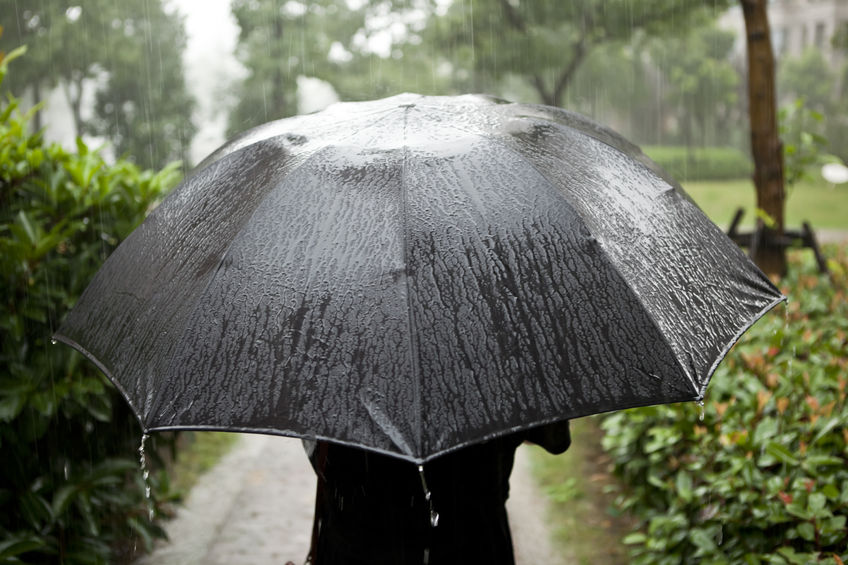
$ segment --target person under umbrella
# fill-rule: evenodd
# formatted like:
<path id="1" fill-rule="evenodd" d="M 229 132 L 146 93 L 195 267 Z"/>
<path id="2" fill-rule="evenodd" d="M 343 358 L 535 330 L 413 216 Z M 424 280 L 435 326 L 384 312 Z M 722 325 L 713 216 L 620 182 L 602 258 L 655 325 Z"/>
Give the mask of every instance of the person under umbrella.
<path id="1" fill-rule="evenodd" d="M 569 422 L 564 421 L 493 439 L 451 452 L 419 467 L 397 458 L 335 443 L 321 441 L 308 446 L 311 462 L 318 478 L 312 545 L 307 562 L 313 565 L 379 565 L 486 563 L 492 565 L 514 565 L 513 549 L 505 505 L 509 492 L 509 480 L 516 448 L 524 441 L 534 442 L 554 454 L 564 453 L 570 445 Z"/>

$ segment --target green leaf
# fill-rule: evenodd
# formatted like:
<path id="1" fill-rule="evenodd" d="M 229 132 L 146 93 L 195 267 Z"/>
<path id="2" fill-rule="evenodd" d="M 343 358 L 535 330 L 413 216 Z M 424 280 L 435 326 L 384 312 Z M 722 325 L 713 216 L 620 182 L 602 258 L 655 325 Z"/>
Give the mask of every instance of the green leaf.
<path id="1" fill-rule="evenodd" d="M 691 501 L 693 496 L 692 484 L 692 480 L 689 474 L 682 470 L 677 473 L 676 482 L 676 486 L 677 494 L 685 501 Z"/>
<path id="2" fill-rule="evenodd" d="M 812 455 L 805 458 L 804 465 L 807 468 L 814 469 L 820 466 L 845 465 L 845 460 L 839 457 L 828 455 Z"/>
<path id="3" fill-rule="evenodd" d="M 758 219 L 762 220 L 763 224 L 768 228 L 773 229 L 777 224 L 776 220 L 764 210 L 760 208 L 755 208 L 755 214 Z"/>
<path id="4" fill-rule="evenodd" d="M 815 539 L 815 529 L 812 523 L 808 522 L 801 522 L 797 527 L 798 534 L 804 539 L 808 541 L 811 541 Z"/>
<path id="5" fill-rule="evenodd" d="M 54 495 L 52 505 L 52 510 L 54 515 L 58 516 L 64 513 L 73 500 L 73 497 L 78 493 L 79 489 L 77 485 L 73 484 L 68 484 L 59 488 Z"/>
<path id="6" fill-rule="evenodd" d="M 622 539 L 622 543 L 628 545 L 643 544 L 647 541 L 648 537 L 643 533 L 638 532 L 634 533 L 630 533 Z"/>
<path id="7" fill-rule="evenodd" d="M 769 442 L 766 446 L 765 451 L 780 461 L 789 465 L 798 465 L 799 461 L 787 448 L 775 442 Z"/>
<path id="8" fill-rule="evenodd" d="M 7 64 L 22 56 L 26 53 L 27 49 L 27 45 L 22 45 L 15 48 L 10 51 L 11 52 L 5 54 L 0 60 L 0 69 L 5 73 L 7 70 Z"/>
<path id="9" fill-rule="evenodd" d="M 796 502 L 792 502 L 786 506 L 786 511 L 790 514 L 794 516 L 799 518 L 804 521 L 810 521 L 813 517 L 812 513 L 807 510 L 807 509 Z"/>
<path id="10" fill-rule="evenodd" d="M 815 436 L 810 445 L 814 445 L 820 440 L 832 431 L 834 427 L 840 425 L 840 418 L 834 417 L 828 420 L 822 427 L 820 431 Z"/>
<path id="11" fill-rule="evenodd" d="M 10 422 L 18 416 L 23 408 L 27 398 L 20 389 L 12 391 L 7 390 L 5 395 L 0 400 L 0 421 L 6 422 Z"/>
<path id="12" fill-rule="evenodd" d="M 808 560 L 805 555 L 800 555 L 796 552 L 794 548 L 788 547 L 783 547 L 778 550 L 779 554 L 786 559 L 789 563 L 801 565 L 808 565 Z"/>
<path id="13" fill-rule="evenodd" d="M 27 237 L 29 243 L 33 246 L 35 246 L 38 240 L 38 235 L 28 215 L 23 209 L 18 212 L 17 220 L 23 229 Z"/>
<path id="14" fill-rule="evenodd" d="M 826 484 L 822 489 L 822 493 L 828 498 L 832 500 L 838 500 L 840 494 L 839 490 L 835 485 L 831 484 Z"/>
<path id="15" fill-rule="evenodd" d="M 20 555 L 41 549 L 47 545 L 42 539 L 32 536 L 17 536 L 6 540 L 0 541 L 0 562 L 7 563 L 21 562 L 11 559 Z"/>
<path id="16" fill-rule="evenodd" d="M 141 523 L 138 519 L 131 517 L 128 521 L 129 526 L 138 534 L 141 536 L 146 551 L 150 552 L 153 548 L 153 537 L 146 524 Z"/>
<path id="17" fill-rule="evenodd" d="M 51 506 L 43 497 L 36 493 L 32 492 L 24 492 L 18 497 L 20 511 L 29 526 L 36 530 L 40 530 L 45 525 L 51 522 L 53 517 Z"/>
<path id="18" fill-rule="evenodd" d="M 817 513 L 826 507 L 827 501 L 826 496 L 821 493 L 810 493 L 808 500 L 808 507 L 813 513 Z"/>
<path id="19" fill-rule="evenodd" d="M 689 536 L 692 541 L 698 548 L 707 553 L 713 553 L 717 548 L 714 538 L 707 530 L 697 528 L 690 531 Z"/>
<path id="20" fill-rule="evenodd" d="M 822 528 L 821 528 L 824 533 L 836 533 L 841 532 L 845 529 L 846 523 L 846 515 L 839 515 L 827 519 L 822 522 Z"/>

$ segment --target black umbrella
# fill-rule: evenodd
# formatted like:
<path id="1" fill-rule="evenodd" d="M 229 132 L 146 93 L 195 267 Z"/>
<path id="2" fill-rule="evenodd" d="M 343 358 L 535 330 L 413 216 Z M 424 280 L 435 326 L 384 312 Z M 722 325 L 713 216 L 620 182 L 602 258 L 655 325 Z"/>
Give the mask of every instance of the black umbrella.
<path id="1" fill-rule="evenodd" d="M 212 429 L 259 432 L 335 441 L 422 462 L 459 447 L 545 423 L 628 407 L 702 399 L 709 377 L 729 348 L 752 323 L 784 298 L 776 288 L 673 182 L 632 144 L 583 117 L 556 108 L 505 102 L 481 96 L 425 97 L 407 94 L 372 102 L 337 104 L 322 112 L 268 123 L 226 144 L 197 168 L 108 259 L 55 336 L 91 358 L 124 394 L 145 430 Z"/>

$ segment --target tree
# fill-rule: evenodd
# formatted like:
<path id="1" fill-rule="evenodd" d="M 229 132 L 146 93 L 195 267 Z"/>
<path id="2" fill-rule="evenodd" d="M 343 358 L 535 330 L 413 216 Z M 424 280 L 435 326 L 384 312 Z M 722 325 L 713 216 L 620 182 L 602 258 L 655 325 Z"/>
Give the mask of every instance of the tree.
<path id="1" fill-rule="evenodd" d="M 121 11 L 110 23 L 110 47 L 98 63 L 108 76 L 97 92 L 93 119 L 84 126 L 84 132 L 109 138 L 117 155 L 124 156 L 147 168 L 160 167 L 176 159 L 188 164 L 190 143 L 197 129 L 191 118 L 195 103 L 186 86 L 182 56 L 186 41 L 183 21 L 176 14 L 167 12 L 163 0 L 136 0 L 122 4 Z"/>
<path id="2" fill-rule="evenodd" d="M 240 29 L 237 55 L 250 73 L 237 90 L 237 102 L 230 115 L 228 133 L 233 134 L 272 119 L 293 115 L 298 112 L 296 96 L 298 76 L 314 77 L 333 81 L 353 56 L 353 36 L 365 25 L 363 8 L 353 9 L 343 0 L 318 0 L 303 3 L 279 0 L 233 0 L 232 11 Z"/>
<path id="3" fill-rule="evenodd" d="M 473 90 L 490 90 L 491 86 L 510 74 L 518 75 L 533 86 L 540 102 L 551 105 L 562 105 L 566 91 L 592 50 L 602 45 L 627 42 L 639 33 L 660 34 L 684 30 L 710 13 L 701 3 L 679 0 L 646 0 L 638 2 L 627 0 L 582 0 L 570 2 L 535 2 L 524 0 L 457 0 L 444 16 L 434 16 L 430 23 L 429 39 L 441 48 L 442 55 L 458 68 L 467 68 Z M 725 4 L 720 0 L 716 6 Z"/>
<path id="4" fill-rule="evenodd" d="M 88 0 L 81 5 L 70 7 L 62 0 L 46 0 L 25 5 L 15 0 L 0 0 L 0 23 L 6 32 L 0 37 L 0 45 L 4 51 L 25 44 L 28 48 L 27 65 L 9 78 L 5 87 L 11 91 L 21 93 L 30 88 L 34 100 L 39 100 L 52 88 L 61 85 L 71 110 L 76 134 L 80 134 L 82 129 L 81 106 L 84 82 L 96 77 L 98 56 L 103 50 L 105 25 L 114 14 L 114 3 L 101 0 Z M 36 114 L 36 128 L 41 129 L 40 116 Z"/>
<path id="5" fill-rule="evenodd" d="M 734 34 L 711 25 L 699 28 L 686 35 L 654 41 L 651 49 L 653 62 L 665 77 L 665 102 L 674 112 L 678 118 L 684 143 L 687 147 L 702 146 L 716 142 L 716 130 L 726 132 L 730 130 L 729 124 L 736 102 L 736 89 L 739 81 L 738 76 L 729 60 L 735 39 Z"/>
<path id="6" fill-rule="evenodd" d="M 776 243 L 784 231 L 785 194 L 783 168 L 783 148 L 778 133 L 778 121 L 775 89 L 775 66 L 766 7 L 767 0 L 740 0 L 745 21 L 747 44 L 749 113 L 751 136 L 751 150 L 755 166 L 754 179 L 757 208 L 765 218 L 760 244 L 753 258 L 765 273 L 781 276 L 786 272 L 785 248 Z"/>
<path id="7" fill-rule="evenodd" d="M 10 91 L 21 93 L 29 89 L 36 100 L 56 86 L 61 87 L 70 106 L 76 135 L 90 133 L 109 136 L 117 151 L 146 166 L 162 166 L 167 161 L 184 157 L 184 149 L 195 130 L 190 123 L 192 103 L 184 83 L 181 55 L 185 42 L 182 21 L 165 11 L 163 0 L 79 0 L 72 5 L 62 0 L 44 0 L 28 3 L 12 0 L 0 0 L 0 23 L 7 31 L 0 39 L 0 48 L 7 50 L 22 43 L 28 46 L 28 55 L 26 68 L 5 85 Z M 82 103 L 86 89 L 94 89 L 98 100 L 94 119 L 84 120 Z M 36 120 L 35 128 L 40 130 L 41 122 Z"/>
<path id="8" fill-rule="evenodd" d="M 777 88 L 781 100 L 789 100 L 799 98 L 804 98 L 806 104 L 812 109 L 822 112 L 827 110 L 832 104 L 835 92 L 836 72 L 827 62 L 820 50 L 810 47 L 797 57 L 782 60 L 778 69 Z"/>

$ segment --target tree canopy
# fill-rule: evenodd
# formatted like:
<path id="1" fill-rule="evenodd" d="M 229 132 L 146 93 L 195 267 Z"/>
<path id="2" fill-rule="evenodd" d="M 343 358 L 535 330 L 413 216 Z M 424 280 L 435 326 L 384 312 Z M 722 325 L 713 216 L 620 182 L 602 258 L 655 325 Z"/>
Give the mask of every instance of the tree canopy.
<path id="1" fill-rule="evenodd" d="M 186 43 L 182 20 L 166 9 L 164 0 L 79 0 L 72 7 L 62 0 L 45 0 L 34 3 L 24 3 L 14 0 L 0 0 L 0 23 L 6 31 L 0 38 L 0 49 L 7 51 L 20 45 L 27 45 L 26 63 L 3 87 L 19 94 L 29 91 L 34 100 L 43 100 L 50 88 L 61 87 L 72 111 L 75 135 L 86 133 L 108 137 L 112 141 L 116 154 L 128 156 L 143 166 L 163 166 L 167 161 L 185 158 L 187 147 L 195 130 L 191 118 L 194 103 L 186 88 L 181 57 Z M 91 117 L 84 115 L 83 100 L 93 90 L 97 99 Z"/>
<path id="2" fill-rule="evenodd" d="M 703 22 L 705 16 L 724 1 L 707 6 L 683 0 L 581 0 L 570 2 L 535 2 L 524 0 L 455 0 L 444 16 L 434 15 L 425 33 L 430 41 L 440 48 L 440 54 L 458 69 L 463 69 L 471 77 L 470 84 L 476 90 L 486 90 L 509 74 L 517 75 L 533 87 L 540 102 L 551 105 L 562 105 L 565 93 L 579 69 L 594 49 L 604 45 L 627 42 L 639 34 L 660 35 L 685 30 L 693 24 Z"/>
<path id="3" fill-rule="evenodd" d="M 355 33 L 364 26 L 364 11 L 350 8 L 345 0 L 317 0 L 310 2 L 285 2 L 281 0 L 232 0 L 232 12 L 239 27 L 239 42 L 236 55 L 248 70 L 248 75 L 237 89 L 237 102 L 230 115 L 228 133 L 232 134 L 267 121 L 297 113 L 297 77 L 302 76 L 331 79 L 340 74 L 340 69 L 352 56 L 349 50 Z"/>

